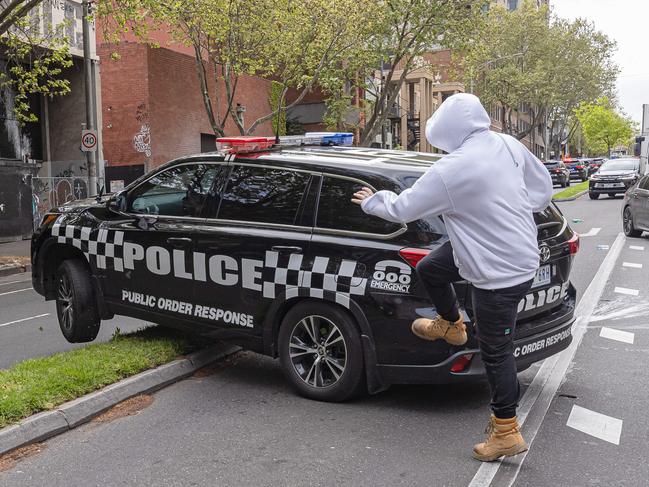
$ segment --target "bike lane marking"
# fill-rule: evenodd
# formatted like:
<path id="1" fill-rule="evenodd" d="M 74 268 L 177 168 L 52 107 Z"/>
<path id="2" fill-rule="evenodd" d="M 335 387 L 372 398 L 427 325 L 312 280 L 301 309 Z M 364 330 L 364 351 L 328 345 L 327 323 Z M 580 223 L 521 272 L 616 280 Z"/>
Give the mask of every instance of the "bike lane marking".
<path id="1" fill-rule="evenodd" d="M 43 314 L 42 314 L 25 318 L 16 320 L 9 322 L 1 324 L 0 323 L 0 327 L 2 327 L 18 323 L 48 316 L 51 314 L 49 313 L 45 313 Z"/>

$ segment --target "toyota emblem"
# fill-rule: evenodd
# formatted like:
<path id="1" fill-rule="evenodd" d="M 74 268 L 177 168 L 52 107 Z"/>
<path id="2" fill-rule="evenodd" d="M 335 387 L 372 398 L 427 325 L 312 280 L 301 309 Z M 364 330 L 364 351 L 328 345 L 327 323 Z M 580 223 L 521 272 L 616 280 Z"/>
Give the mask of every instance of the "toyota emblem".
<path id="1" fill-rule="evenodd" d="M 544 263 L 548 261 L 550 259 L 551 255 L 551 251 L 550 247 L 546 244 L 542 244 L 539 248 L 539 253 L 541 262 Z"/>

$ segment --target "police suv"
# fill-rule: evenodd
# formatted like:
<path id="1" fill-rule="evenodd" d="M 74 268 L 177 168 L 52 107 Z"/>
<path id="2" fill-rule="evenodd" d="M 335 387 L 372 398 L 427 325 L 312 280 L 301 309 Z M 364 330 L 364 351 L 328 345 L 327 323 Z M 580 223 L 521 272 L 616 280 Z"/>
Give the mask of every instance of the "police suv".
<path id="1" fill-rule="evenodd" d="M 145 175 L 115 195 L 65 205 L 46 214 L 32 240 L 33 287 L 48 300 L 55 300 L 61 330 L 69 342 L 88 342 L 96 338 L 102 320 L 125 315 L 234 342 L 246 348 L 279 359 L 287 378 L 302 395 L 319 400 L 342 401 L 364 390 L 375 393 L 394 383 L 447 383 L 485 375 L 472 326 L 468 326 L 469 340 L 465 346 L 419 340 L 409 328 L 417 316 L 433 317 L 435 313 L 415 272 L 417 262 L 448 239 L 442 217 L 431 216 L 403 226 L 366 215 L 350 198 L 362 186 L 399 192 L 410 186 L 439 157 L 430 154 L 349 147 L 351 134 L 321 134 L 304 138 L 231 138 L 218 140 L 220 151 L 176 159 Z M 580 241 L 553 204 L 536 216 L 541 264 L 530 293 L 520 302 L 514 352 L 519 370 L 566 348 L 570 344 L 576 293 L 568 278 Z M 454 284 L 468 323 L 472 322 L 470 287 L 465 281 Z"/>

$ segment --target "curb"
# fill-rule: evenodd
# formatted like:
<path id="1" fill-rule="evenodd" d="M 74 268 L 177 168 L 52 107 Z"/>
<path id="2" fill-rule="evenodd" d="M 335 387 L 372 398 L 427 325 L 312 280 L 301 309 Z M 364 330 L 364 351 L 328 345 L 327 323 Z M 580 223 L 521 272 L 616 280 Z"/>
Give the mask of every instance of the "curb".
<path id="1" fill-rule="evenodd" d="M 242 350 L 237 346 L 229 346 L 222 350 L 222 345 L 208 348 L 156 368 L 148 370 L 66 403 L 53 410 L 36 414 L 15 425 L 0 430 L 0 456 L 29 444 L 47 439 L 74 428 L 88 421 L 117 404 L 134 396 L 155 391 L 189 376 L 202 367 Z"/>
<path id="2" fill-rule="evenodd" d="M 0 277 L 2 277 L 29 272 L 31 272 L 31 263 L 26 265 L 15 265 L 1 269 L 0 270 Z"/>
<path id="3" fill-rule="evenodd" d="M 569 198 L 554 199 L 551 201 L 556 202 L 560 202 L 573 201 L 584 195 L 588 193 L 589 190 L 585 190 Z"/>

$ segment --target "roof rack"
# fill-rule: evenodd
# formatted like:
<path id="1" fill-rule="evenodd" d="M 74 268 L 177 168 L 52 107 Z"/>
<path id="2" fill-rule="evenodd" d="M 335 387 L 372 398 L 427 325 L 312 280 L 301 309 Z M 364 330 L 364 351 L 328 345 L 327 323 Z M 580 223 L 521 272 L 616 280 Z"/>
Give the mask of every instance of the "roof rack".
<path id="1" fill-rule="evenodd" d="M 337 132 L 309 132 L 303 135 L 291 136 L 280 136 L 278 143 L 276 137 L 241 136 L 229 137 L 222 137 L 216 139 L 217 150 L 226 152 L 232 154 L 244 153 L 265 152 L 275 149 L 298 146 L 351 146 L 353 143 L 353 133 Z"/>

